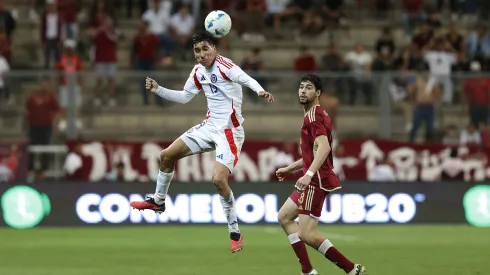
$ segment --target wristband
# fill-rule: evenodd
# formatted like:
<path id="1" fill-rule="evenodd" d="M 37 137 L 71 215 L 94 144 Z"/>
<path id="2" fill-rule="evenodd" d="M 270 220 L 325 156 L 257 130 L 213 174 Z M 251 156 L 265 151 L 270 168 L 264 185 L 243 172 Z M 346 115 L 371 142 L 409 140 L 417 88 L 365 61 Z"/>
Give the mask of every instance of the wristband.
<path id="1" fill-rule="evenodd" d="M 306 176 L 307 175 L 311 177 L 313 177 L 313 176 L 315 173 L 309 170 L 306 172 Z"/>

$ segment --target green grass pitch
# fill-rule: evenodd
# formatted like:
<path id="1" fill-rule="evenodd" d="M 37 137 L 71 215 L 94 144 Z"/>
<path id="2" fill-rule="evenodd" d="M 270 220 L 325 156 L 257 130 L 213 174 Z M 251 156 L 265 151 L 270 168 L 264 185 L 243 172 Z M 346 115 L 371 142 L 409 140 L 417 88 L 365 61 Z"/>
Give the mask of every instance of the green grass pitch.
<path id="1" fill-rule="evenodd" d="M 179 226 L 159 225 L 144 227 L 93 227 L 63 228 L 39 228 L 24 230 L 0 229 L 0 275 L 153 275 L 184 275 L 231 274 L 236 275 L 285 274 L 300 275 L 300 268 L 287 239 L 279 226 L 241 226 L 244 239 L 244 250 L 235 254 L 229 252 L 229 242 L 226 225 L 208 226 Z M 461 226 L 404 226 L 400 225 L 386 226 L 333 226 L 324 225 L 319 228 L 340 251 L 355 262 L 364 264 L 371 275 L 468 275 L 489 274 L 488 265 L 490 258 L 490 229 Z M 308 249 L 314 267 L 323 275 L 345 274 L 314 250 Z"/>

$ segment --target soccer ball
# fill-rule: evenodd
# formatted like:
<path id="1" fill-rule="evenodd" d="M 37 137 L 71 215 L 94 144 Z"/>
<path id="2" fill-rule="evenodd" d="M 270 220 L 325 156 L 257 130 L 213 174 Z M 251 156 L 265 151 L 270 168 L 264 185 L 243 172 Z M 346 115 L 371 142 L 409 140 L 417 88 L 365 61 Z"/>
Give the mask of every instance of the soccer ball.
<path id="1" fill-rule="evenodd" d="M 220 10 L 216 10 L 209 13 L 205 19 L 204 25 L 207 32 L 216 38 L 220 38 L 226 36 L 230 31 L 232 26 L 232 22 L 230 16 L 225 12 Z"/>

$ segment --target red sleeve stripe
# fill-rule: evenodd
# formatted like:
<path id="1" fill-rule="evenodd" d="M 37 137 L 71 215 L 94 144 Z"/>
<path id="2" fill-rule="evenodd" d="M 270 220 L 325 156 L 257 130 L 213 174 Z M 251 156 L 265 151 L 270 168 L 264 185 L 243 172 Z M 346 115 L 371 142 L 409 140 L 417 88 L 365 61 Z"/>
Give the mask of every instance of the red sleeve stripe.
<path id="1" fill-rule="evenodd" d="M 217 66 L 218 69 L 221 75 L 225 80 L 230 81 L 232 80 L 221 70 L 219 66 Z"/>
<path id="2" fill-rule="evenodd" d="M 224 59 L 223 57 L 219 56 L 217 56 L 216 59 L 216 61 L 220 64 L 224 66 L 228 69 L 231 69 L 233 66 L 234 65 L 230 63 L 225 60 Z"/>
<path id="3" fill-rule="evenodd" d="M 196 68 L 194 74 L 194 83 L 196 87 L 198 90 L 202 90 L 203 88 L 197 77 L 197 72 L 198 68 Z"/>

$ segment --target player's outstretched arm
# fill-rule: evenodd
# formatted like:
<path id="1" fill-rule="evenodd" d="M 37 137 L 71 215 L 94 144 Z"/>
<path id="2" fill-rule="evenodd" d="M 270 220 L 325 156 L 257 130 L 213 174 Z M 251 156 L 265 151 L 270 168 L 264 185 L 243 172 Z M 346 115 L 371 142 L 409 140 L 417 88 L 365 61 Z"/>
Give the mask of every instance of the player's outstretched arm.
<path id="1" fill-rule="evenodd" d="M 315 142 L 318 146 L 317 150 L 312 163 L 308 169 L 305 175 L 298 179 L 296 184 L 296 188 L 300 191 L 304 190 L 305 187 L 310 184 L 312 176 L 317 173 L 317 172 L 328 156 L 331 150 L 331 148 L 327 136 L 323 135 L 316 136 Z"/>
<path id="2" fill-rule="evenodd" d="M 175 102 L 184 104 L 189 102 L 195 95 L 195 94 L 185 90 L 181 91 L 174 90 L 168 89 L 158 85 L 158 83 L 154 80 L 148 77 L 146 79 L 146 88 L 148 92 L 154 93 L 163 98 L 167 100 Z"/>
<path id="3" fill-rule="evenodd" d="M 300 159 L 298 160 L 286 167 L 280 168 L 276 171 L 276 176 L 278 177 L 279 181 L 282 181 L 288 176 L 292 173 L 302 168 L 303 166 L 303 159 Z"/>
<path id="4" fill-rule="evenodd" d="M 235 65 L 230 69 L 229 74 L 229 76 L 231 80 L 243 86 L 245 86 L 256 92 L 260 98 L 261 97 L 267 99 L 267 101 L 271 103 L 274 102 L 274 98 L 272 94 L 264 90 L 262 86 L 253 78 L 251 77 L 239 67 Z"/>

